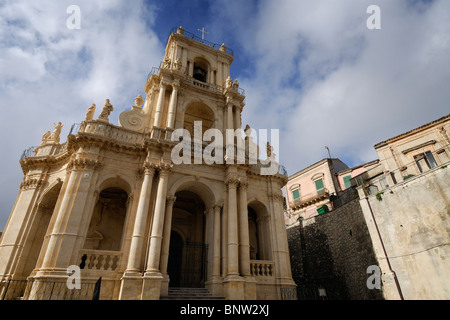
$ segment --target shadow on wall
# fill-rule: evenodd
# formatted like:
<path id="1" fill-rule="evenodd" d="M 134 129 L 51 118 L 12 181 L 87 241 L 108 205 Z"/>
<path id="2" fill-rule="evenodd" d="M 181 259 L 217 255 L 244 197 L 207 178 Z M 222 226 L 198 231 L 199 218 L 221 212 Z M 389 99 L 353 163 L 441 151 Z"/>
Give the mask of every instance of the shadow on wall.
<path id="1" fill-rule="evenodd" d="M 366 269 L 371 265 L 378 265 L 375 256 L 367 227 L 364 220 L 358 198 L 329 213 L 303 221 L 299 225 L 292 227 L 287 230 L 293 277 L 298 287 L 298 297 L 305 300 L 326 299 L 349 300 L 374 300 L 383 299 L 382 290 L 368 289 L 366 283 L 369 276 Z"/>

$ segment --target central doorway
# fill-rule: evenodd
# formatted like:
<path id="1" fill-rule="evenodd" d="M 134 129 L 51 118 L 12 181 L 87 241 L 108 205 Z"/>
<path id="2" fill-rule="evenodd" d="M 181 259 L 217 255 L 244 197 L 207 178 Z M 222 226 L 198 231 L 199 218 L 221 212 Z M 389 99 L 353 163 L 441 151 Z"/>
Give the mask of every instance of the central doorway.
<path id="1" fill-rule="evenodd" d="M 207 250 L 204 240 L 205 225 L 204 218 L 205 205 L 198 195 L 190 191 L 181 191 L 176 193 L 176 200 L 173 208 L 172 227 L 169 250 L 168 268 L 167 270 L 170 278 L 169 287 L 204 287 L 206 278 Z"/>

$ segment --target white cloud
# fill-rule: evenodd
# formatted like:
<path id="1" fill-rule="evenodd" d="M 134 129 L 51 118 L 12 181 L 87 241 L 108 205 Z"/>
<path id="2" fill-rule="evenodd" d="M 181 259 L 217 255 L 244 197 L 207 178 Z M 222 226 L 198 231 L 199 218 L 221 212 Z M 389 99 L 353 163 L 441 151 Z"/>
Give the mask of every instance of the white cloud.
<path id="1" fill-rule="evenodd" d="M 4 225 L 17 196 L 22 174 L 18 161 L 22 151 L 29 146 L 38 144 L 44 132 L 53 128 L 53 122 L 61 121 L 64 125 L 62 137 L 68 134 L 72 124 L 83 120 L 87 108 L 93 103 L 97 104 L 97 115 L 106 98 L 110 99 L 115 109 L 111 117 L 111 122 L 116 123 L 121 110 L 130 108 L 136 95 L 140 93 L 145 97 L 143 89 L 147 75 L 151 67 L 158 65 L 162 57 L 164 48 L 153 31 L 148 28 L 154 24 L 154 13 L 140 1 L 133 1 L 132 5 L 126 1 L 76 1 L 81 11 L 81 30 L 71 30 L 66 27 L 66 20 L 70 15 L 65 11 L 72 1 L 40 1 L 7 1 L 0 6 L 0 102 L 3 122 L 0 128 L 1 139 L 0 146 L 3 155 L 1 161 L 2 173 L 0 180 L 0 207 L 3 211 L 0 215 L 0 231 Z"/>
<path id="2" fill-rule="evenodd" d="M 222 17 L 222 21 L 236 22 L 229 30 L 246 30 L 235 33 L 245 50 L 253 58 L 254 72 L 242 72 L 240 81 L 247 94 L 244 121 L 256 127 L 272 128 L 276 126 L 283 130 L 281 134 L 280 158 L 287 166 L 291 174 L 327 156 L 326 145 L 330 148 L 333 157 L 339 157 L 350 165 L 354 165 L 377 158 L 372 145 L 380 141 L 440 117 L 448 113 L 450 65 L 449 19 L 450 3 L 445 0 L 436 0 L 425 3 L 418 1 L 375 1 L 381 8 L 381 30 L 369 30 L 366 26 L 367 15 L 366 10 L 374 1 L 339 0 L 295 1 L 284 0 L 258 2 L 257 18 L 237 22 L 229 17 Z"/>

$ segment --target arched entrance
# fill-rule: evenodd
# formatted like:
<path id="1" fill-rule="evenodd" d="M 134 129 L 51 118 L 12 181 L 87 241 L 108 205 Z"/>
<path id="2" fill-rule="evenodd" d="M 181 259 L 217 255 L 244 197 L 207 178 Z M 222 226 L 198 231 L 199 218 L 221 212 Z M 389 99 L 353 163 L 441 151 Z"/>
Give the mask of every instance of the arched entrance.
<path id="1" fill-rule="evenodd" d="M 168 273 L 170 276 L 170 287 L 180 287 L 181 281 L 180 282 L 182 271 L 182 267 L 183 249 L 184 245 L 183 240 L 179 233 L 175 231 L 171 231 L 170 244 L 169 252 L 170 252 L 168 264 Z"/>
<path id="2" fill-rule="evenodd" d="M 201 198 L 195 193 L 191 191 L 184 190 L 176 193 L 176 200 L 173 207 L 172 224 L 172 228 L 169 251 L 168 269 L 168 273 L 170 280 L 169 287 L 204 287 L 206 279 L 206 267 L 207 247 L 205 243 L 205 220 L 204 215 L 205 209 L 205 205 Z"/>

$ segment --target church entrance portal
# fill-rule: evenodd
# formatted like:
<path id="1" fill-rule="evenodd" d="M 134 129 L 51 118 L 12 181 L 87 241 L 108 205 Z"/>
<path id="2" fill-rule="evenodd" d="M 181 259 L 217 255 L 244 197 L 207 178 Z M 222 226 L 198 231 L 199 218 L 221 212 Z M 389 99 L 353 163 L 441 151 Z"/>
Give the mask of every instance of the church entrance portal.
<path id="1" fill-rule="evenodd" d="M 205 226 L 204 221 L 204 217 L 205 205 L 198 195 L 190 191 L 181 191 L 176 193 L 176 199 L 173 209 L 172 228 L 169 251 L 168 269 L 168 274 L 170 278 L 169 287 L 203 287 L 206 279 L 206 267 L 207 247 L 204 241 Z"/>

